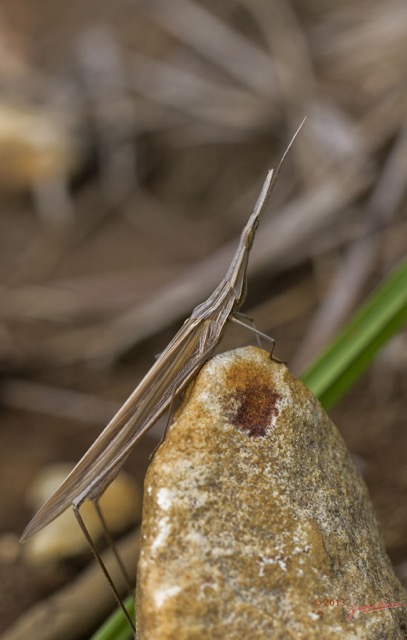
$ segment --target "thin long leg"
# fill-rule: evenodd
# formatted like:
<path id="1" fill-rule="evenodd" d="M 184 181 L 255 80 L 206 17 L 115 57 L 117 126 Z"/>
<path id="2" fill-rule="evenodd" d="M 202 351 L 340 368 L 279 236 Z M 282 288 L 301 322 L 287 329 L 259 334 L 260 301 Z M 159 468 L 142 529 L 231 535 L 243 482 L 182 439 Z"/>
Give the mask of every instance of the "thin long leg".
<path id="1" fill-rule="evenodd" d="M 260 335 L 258 334 L 254 319 L 250 316 L 247 314 L 237 311 L 232 317 L 238 318 L 242 319 L 247 320 L 248 324 L 244 323 L 247 328 L 251 329 L 255 332 L 256 342 L 258 347 L 262 349 L 262 344 Z"/>
<path id="2" fill-rule="evenodd" d="M 134 586 L 118 552 L 117 547 L 114 541 L 99 503 L 99 500 L 95 499 L 97 500 L 92 500 L 94 507 L 103 527 L 104 535 L 107 543 L 111 549 L 116 559 L 118 565 L 120 569 L 130 592 L 133 590 Z"/>
<path id="3" fill-rule="evenodd" d="M 272 344 L 271 345 L 270 358 L 274 360 L 273 355 L 275 344 L 275 340 L 266 334 L 243 322 L 234 316 L 230 316 L 230 320 L 235 323 L 250 330 L 257 335 Z"/>
<path id="4" fill-rule="evenodd" d="M 115 600 L 125 616 L 133 632 L 135 631 L 135 627 L 123 603 L 115 585 L 106 567 L 95 546 L 87 528 L 80 514 L 80 505 L 82 504 L 83 500 L 73 503 L 73 511 L 80 527 L 105 577 L 109 584 L 114 595 Z"/>
<path id="5" fill-rule="evenodd" d="M 243 312 L 239 311 L 235 311 L 233 317 L 240 317 L 240 318 L 248 320 L 250 323 L 250 325 L 256 328 L 255 325 L 254 319 L 249 315 Z"/>
<path id="6" fill-rule="evenodd" d="M 166 425 L 165 426 L 164 431 L 158 443 L 150 454 L 149 457 L 149 462 L 153 459 L 155 454 L 165 439 L 170 424 L 172 412 L 173 403 L 175 398 L 176 393 L 174 392 L 171 397 L 171 399 L 167 415 Z"/>
<path id="7" fill-rule="evenodd" d="M 150 454 L 149 458 L 150 462 L 154 456 L 156 452 L 163 442 L 166 436 L 170 423 L 171 415 L 172 411 L 173 403 L 180 391 L 180 388 L 178 388 L 173 391 L 168 411 L 168 416 L 164 432 L 162 437 L 157 445 L 154 449 L 152 453 Z M 206 360 L 210 358 L 214 350 L 214 346 L 211 346 L 210 348 L 204 351 L 203 356 L 202 363 L 202 367 Z"/>

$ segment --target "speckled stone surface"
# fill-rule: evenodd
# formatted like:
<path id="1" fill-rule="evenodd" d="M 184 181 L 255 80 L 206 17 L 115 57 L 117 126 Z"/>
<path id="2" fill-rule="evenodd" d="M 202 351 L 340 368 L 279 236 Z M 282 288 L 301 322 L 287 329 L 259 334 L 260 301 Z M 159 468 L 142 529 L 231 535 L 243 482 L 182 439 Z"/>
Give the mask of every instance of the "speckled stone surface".
<path id="1" fill-rule="evenodd" d="M 147 474 L 138 579 L 138 640 L 243 640 L 332 639 L 401 640 L 407 636 L 407 597 L 389 563 L 366 489 L 337 430 L 313 395 L 282 364 L 271 361 L 267 352 L 250 346 L 216 356 L 204 367 L 190 390 Z M 393 608 L 357 611 L 350 607 L 372 606 L 393 603 Z"/>

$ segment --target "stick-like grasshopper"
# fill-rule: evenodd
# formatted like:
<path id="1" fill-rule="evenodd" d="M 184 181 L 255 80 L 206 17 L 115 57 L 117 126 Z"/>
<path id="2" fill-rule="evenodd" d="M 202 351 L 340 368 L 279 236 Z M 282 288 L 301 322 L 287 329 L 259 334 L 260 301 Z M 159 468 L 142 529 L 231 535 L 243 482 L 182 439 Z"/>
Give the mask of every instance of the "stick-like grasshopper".
<path id="1" fill-rule="evenodd" d="M 228 320 L 234 320 L 243 325 L 236 317 L 246 295 L 248 259 L 259 222 L 286 156 L 302 126 L 303 121 L 290 142 L 275 172 L 269 171 L 254 209 L 242 232 L 239 244 L 226 275 L 208 299 L 196 307 L 190 316 L 121 408 L 64 481 L 33 518 L 26 528 L 21 538 L 21 543 L 47 525 L 72 505 L 76 517 L 130 625 L 135 628 L 96 549 L 79 512 L 81 504 L 87 499 L 93 501 L 103 523 L 103 516 L 98 505 L 98 499 L 117 474 L 137 442 L 155 423 L 163 413 L 171 407 L 173 400 L 197 374 L 199 370 L 210 357 L 221 339 Z M 125 575 L 125 569 L 117 555 L 119 562 Z"/>
<path id="2" fill-rule="evenodd" d="M 302 122 L 284 153 L 276 171 L 269 171 L 254 209 L 242 232 L 239 244 L 226 275 L 208 299 L 196 307 L 175 336 L 121 408 L 61 485 L 37 513 L 25 529 L 21 541 L 25 540 L 47 525 L 70 506 L 78 508 L 87 498 L 96 501 L 115 477 L 139 439 L 147 432 L 170 406 L 172 401 L 197 374 L 199 370 L 210 357 L 221 338 L 228 320 L 232 320 L 244 301 L 247 287 L 247 264 L 255 233 L 284 160 L 302 126 Z"/>
<path id="3" fill-rule="evenodd" d="M 242 232 L 239 244 L 226 275 L 208 299 L 196 307 L 175 336 L 121 408 L 61 485 L 37 513 L 28 525 L 21 538 L 22 542 L 40 530 L 71 506 L 84 533 L 97 558 L 102 569 L 113 590 L 116 598 L 132 628 L 133 624 L 107 571 L 95 548 L 79 512 L 80 505 L 87 499 L 93 500 L 103 523 L 103 517 L 97 504 L 98 499 L 117 474 L 137 442 L 155 423 L 164 412 L 170 408 L 173 400 L 197 374 L 199 370 L 210 357 L 221 339 L 228 320 L 240 321 L 235 318 L 246 296 L 248 259 L 259 222 L 286 156 L 302 126 L 303 121 L 291 140 L 275 172 L 269 171 L 254 209 Z M 125 569 L 117 557 L 125 575 Z"/>

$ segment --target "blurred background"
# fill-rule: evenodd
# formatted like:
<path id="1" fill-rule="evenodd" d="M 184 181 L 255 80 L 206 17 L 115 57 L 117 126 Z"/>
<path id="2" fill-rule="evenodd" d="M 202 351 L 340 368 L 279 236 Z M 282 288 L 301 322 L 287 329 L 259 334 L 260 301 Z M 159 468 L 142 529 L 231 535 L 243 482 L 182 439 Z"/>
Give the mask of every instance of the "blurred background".
<path id="1" fill-rule="evenodd" d="M 268 169 L 276 164 L 303 116 L 308 119 L 285 165 L 257 235 L 250 263 L 249 293 L 244 310 L 254 318 L 258 328 L 277 339 L 276 354 L 298 375 L 405 253 L 407 244 L 406 193 L 407 155 L 407 4 L 402 0 L 224 0 L 153 0 L 148 2 L 108 0 L 2 0 L 0 11 L 0 310 L 1 415 L 0 632 L 37 601 L 61 586 L 71 573 L 66 569 L 45 573 L 26 564 L 15 542 L 31 516 L 25 497 L 37 473 L 50 462 L 78 460 L 193 309 L 222 279 Z M 390 555 L 401 578 L 407 578 L 407 434 L 405 428 L 407 341 L 404 333 L 385 349 L 376 363 L 332 414 L 366 479 Z M 137 449 L 126 468 L 141 481 L 155 440 L 152 433 Z M 232 327 L 222 341 L 221 350 L 255 342 L 249 332 Z"/>

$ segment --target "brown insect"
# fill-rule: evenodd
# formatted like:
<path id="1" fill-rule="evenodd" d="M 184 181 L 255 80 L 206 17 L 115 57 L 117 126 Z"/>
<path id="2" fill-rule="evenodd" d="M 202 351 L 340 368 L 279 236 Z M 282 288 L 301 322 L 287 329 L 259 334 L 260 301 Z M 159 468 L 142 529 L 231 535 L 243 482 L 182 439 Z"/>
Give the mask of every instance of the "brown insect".
<path id="1" fill-rule="evenodd" d="M 196 307 L 177 333 L 127 400 L 61 485 L 36 514 L 26 528 L 21 538 L 21 543 L 40 530 L 71 506 L 83 530 L 93 549 L 93 545 L 79 512 L 80 505 L 88 499 L 95 503 L 120 470 L 128 456 L 139 440 L 156 422 L 163 413 L 170 408 L 172 402 L 196 375 L 205 362 L 209 359 L 222 336 L 228 320 L 248 326 L 236 318 L 246 296 L 248 259 L 259 222 L 286 156 L 302 126 L 303 121 L 291 140 L 275 172 L 269 171 L 254 209 L 242 232 L 239 244 L 226 275 L 208 299 Z"/>

